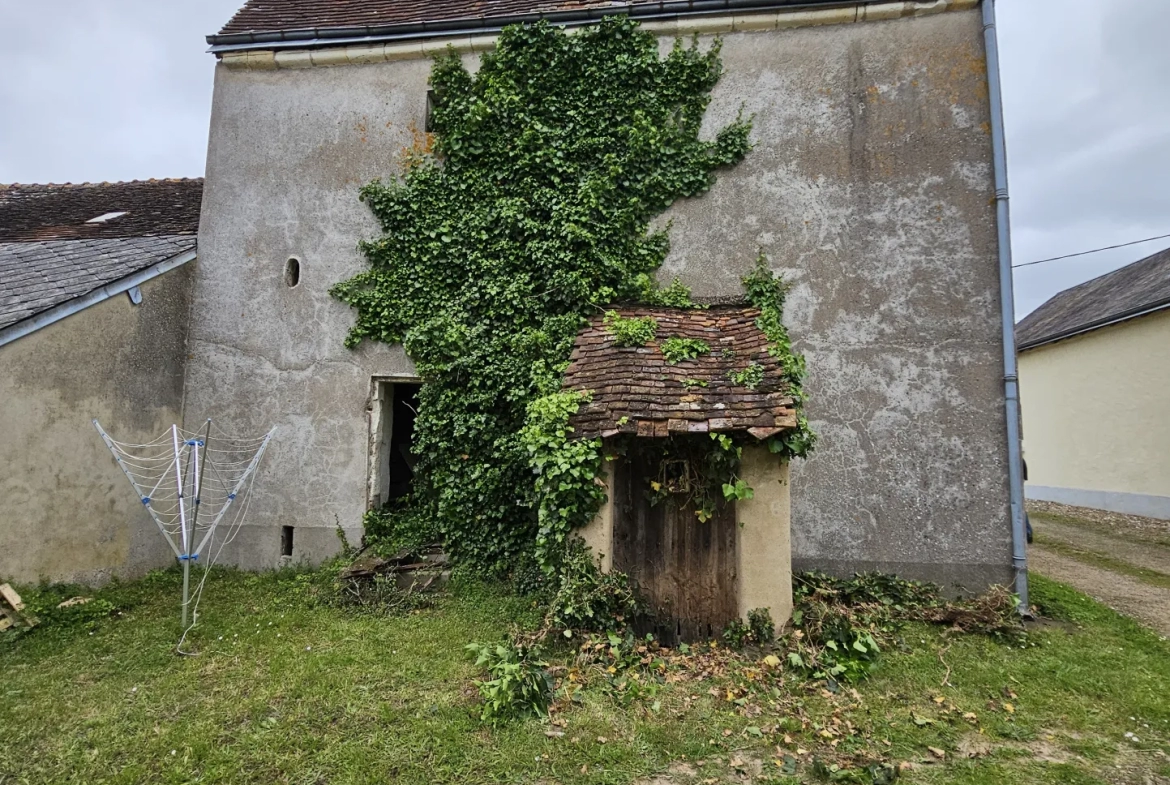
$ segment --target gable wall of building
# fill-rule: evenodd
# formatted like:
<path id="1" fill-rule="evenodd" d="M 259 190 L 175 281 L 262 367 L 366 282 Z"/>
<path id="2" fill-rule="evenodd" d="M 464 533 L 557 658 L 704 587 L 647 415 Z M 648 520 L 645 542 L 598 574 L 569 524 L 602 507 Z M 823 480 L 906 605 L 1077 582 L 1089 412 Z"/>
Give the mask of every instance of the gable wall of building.
<path id="1" fill-rule="evenodd" d="M 793 283 L 786 321 L 809 361 L 810 415 L 822 437 L 818 453 L 792 469 L 793 549 L 797 567 L 892 570 L 915 577 L 978 585 L 1011 579 L 988 97 L 979 13 L 970 9 L 925 17 L 722 35 L 725 75 L 715 91 L 707 123 L 712 130 L 743 110 L 754 117 L 755 150 L 703 197 L 678 204 L 668 212 L 673 247 L 662 277 L 679 276 L 701 296 L 735 295 L 760 249 Z M 399 347 L 367 345 L 352 353 L 341 345 L 353 315 L 326 290 L 364 267 L 355 243 L 377 233 L 376 222 L 356 195 L 361 183 L 398 172 L 398 154 L 421 137 L 430 60 L 405 59 L 361 65 L 283 70 L 217 67 L 187 386 L 189 423 L 211 415 L 248 431 L 282 427 L 258 477 L 250 521 L 230 557 L 243 566 L 266 567 L 276 562 L 280 525 L 297 525 L 299 556 L 317 561 L 335 550 L 338 523 L 356 541 L 365 504 L 368 444 L 366 413 L 371 376 L 410 375 L 411 365 Z M 289 256 L 301 259 L 301 283 L 290 290 L 282 277 Z"/>
<path id="2" fill-rule="evenodd" d="M 0 347 L 0 494 L 0 579 L 32 584 L 41 580 L 101 584 L 113 577 L 134 577 L 174 563 L 173 555 L 90 421 L 96 417 L 113 438 L 130 443 L 146 443 L 181 419 L 186 336 L 193 263 L 188 263 L 142 285 L 142 303 L 134 306 L 124 292 Z"/>

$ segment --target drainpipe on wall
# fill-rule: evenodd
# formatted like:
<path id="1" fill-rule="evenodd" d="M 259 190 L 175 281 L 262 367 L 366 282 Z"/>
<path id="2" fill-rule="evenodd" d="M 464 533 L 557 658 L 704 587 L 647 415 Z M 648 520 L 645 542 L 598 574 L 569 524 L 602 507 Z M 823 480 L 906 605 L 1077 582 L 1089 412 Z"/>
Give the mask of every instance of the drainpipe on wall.
<path id="1" fill-rule="evenodd" d="M 1029 615 L 1027 563 L 1018 381 L 1014 326 L 1014 301 L 1006 149 L 995 16 L 995 0 L 982 0 L 982 10 L 990 99 L 1000 287 L 1005 407 L 1009 468 L 1009 490 L 1015 590 L 1020 599 L 1020 613 Z"/>

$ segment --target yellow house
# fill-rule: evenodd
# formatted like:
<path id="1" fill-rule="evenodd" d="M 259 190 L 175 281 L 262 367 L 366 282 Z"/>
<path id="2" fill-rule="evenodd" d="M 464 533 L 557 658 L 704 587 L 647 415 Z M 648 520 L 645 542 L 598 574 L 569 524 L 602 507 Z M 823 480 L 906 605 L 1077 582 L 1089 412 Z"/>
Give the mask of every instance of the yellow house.
<path id="1" fill-rule="evenodd" d="M 1029 472 L 1026 494 L 1030 498 L 1170 520 L 1170 248 L 1137 262 L 1057 294 L 1017 325 L 1017 334 L 1025 458 Z"/>

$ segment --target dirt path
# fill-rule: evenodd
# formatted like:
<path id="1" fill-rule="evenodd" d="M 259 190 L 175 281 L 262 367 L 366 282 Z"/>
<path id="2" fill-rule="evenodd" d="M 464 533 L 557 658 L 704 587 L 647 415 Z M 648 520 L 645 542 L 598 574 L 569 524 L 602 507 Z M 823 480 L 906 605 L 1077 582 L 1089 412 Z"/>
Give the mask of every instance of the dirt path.
<path id="1" fill-rule="evenodd" d="M 1091 566 L 1047 550 L 1041 546 L 1033 546 L 1029 553 L 1029 570 L 1070 585 L 1120 612 L 1133 617 L 1148 625 L 1161 635 L 1170 636 L 1170 590 L 1153 586 L 1128 576 Z"/>
<path id="2" fill-rule="evenodd" d="M 1026 505 L 1030 514 L 1063 522 L 1081 525 L 1087 524 L 1103 532 L 1170 546 L 1170 520 L 1163 520 L 1046 502 L 1030 501 Z"/>
<path id="3" fill-rule="evenodd" d="M 1170 636 L 1170 544 L 1164 536 L 1168 522 L 1132 518 L 1122 521 L 1079 508 L 1035 509 L 1030 504 L 1030 514 L 1037 541 L 1029 548 L 1030 570 L 1073 586 L 1119 611 L 1142 621 L 1163 635 Z"/>
<path id="4" fill-rule="evenodd" d="M 1170 546 L 1140 538 L 1129 533 L 1102 529 L 1089 522 L 1050 518 L 1037 514 L 1030 516 L 1038 542 L 1066 546 L 1058 549 L 1067 553 L 1068 548 L 1081 550 L 1161 575 L 1170 583 Z"/>

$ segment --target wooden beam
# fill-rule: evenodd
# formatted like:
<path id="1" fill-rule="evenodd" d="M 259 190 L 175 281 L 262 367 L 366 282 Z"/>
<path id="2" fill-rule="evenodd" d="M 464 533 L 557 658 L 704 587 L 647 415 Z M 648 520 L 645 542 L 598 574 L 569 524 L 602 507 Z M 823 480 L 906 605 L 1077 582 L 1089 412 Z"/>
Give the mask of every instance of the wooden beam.
<path id="1" fill-rule="evenodd" d="M 15 611 L 23 611 L 24 605 L 19 595 L 8 583 L 0 584 L 0 595 L 9 606 Z"/>

